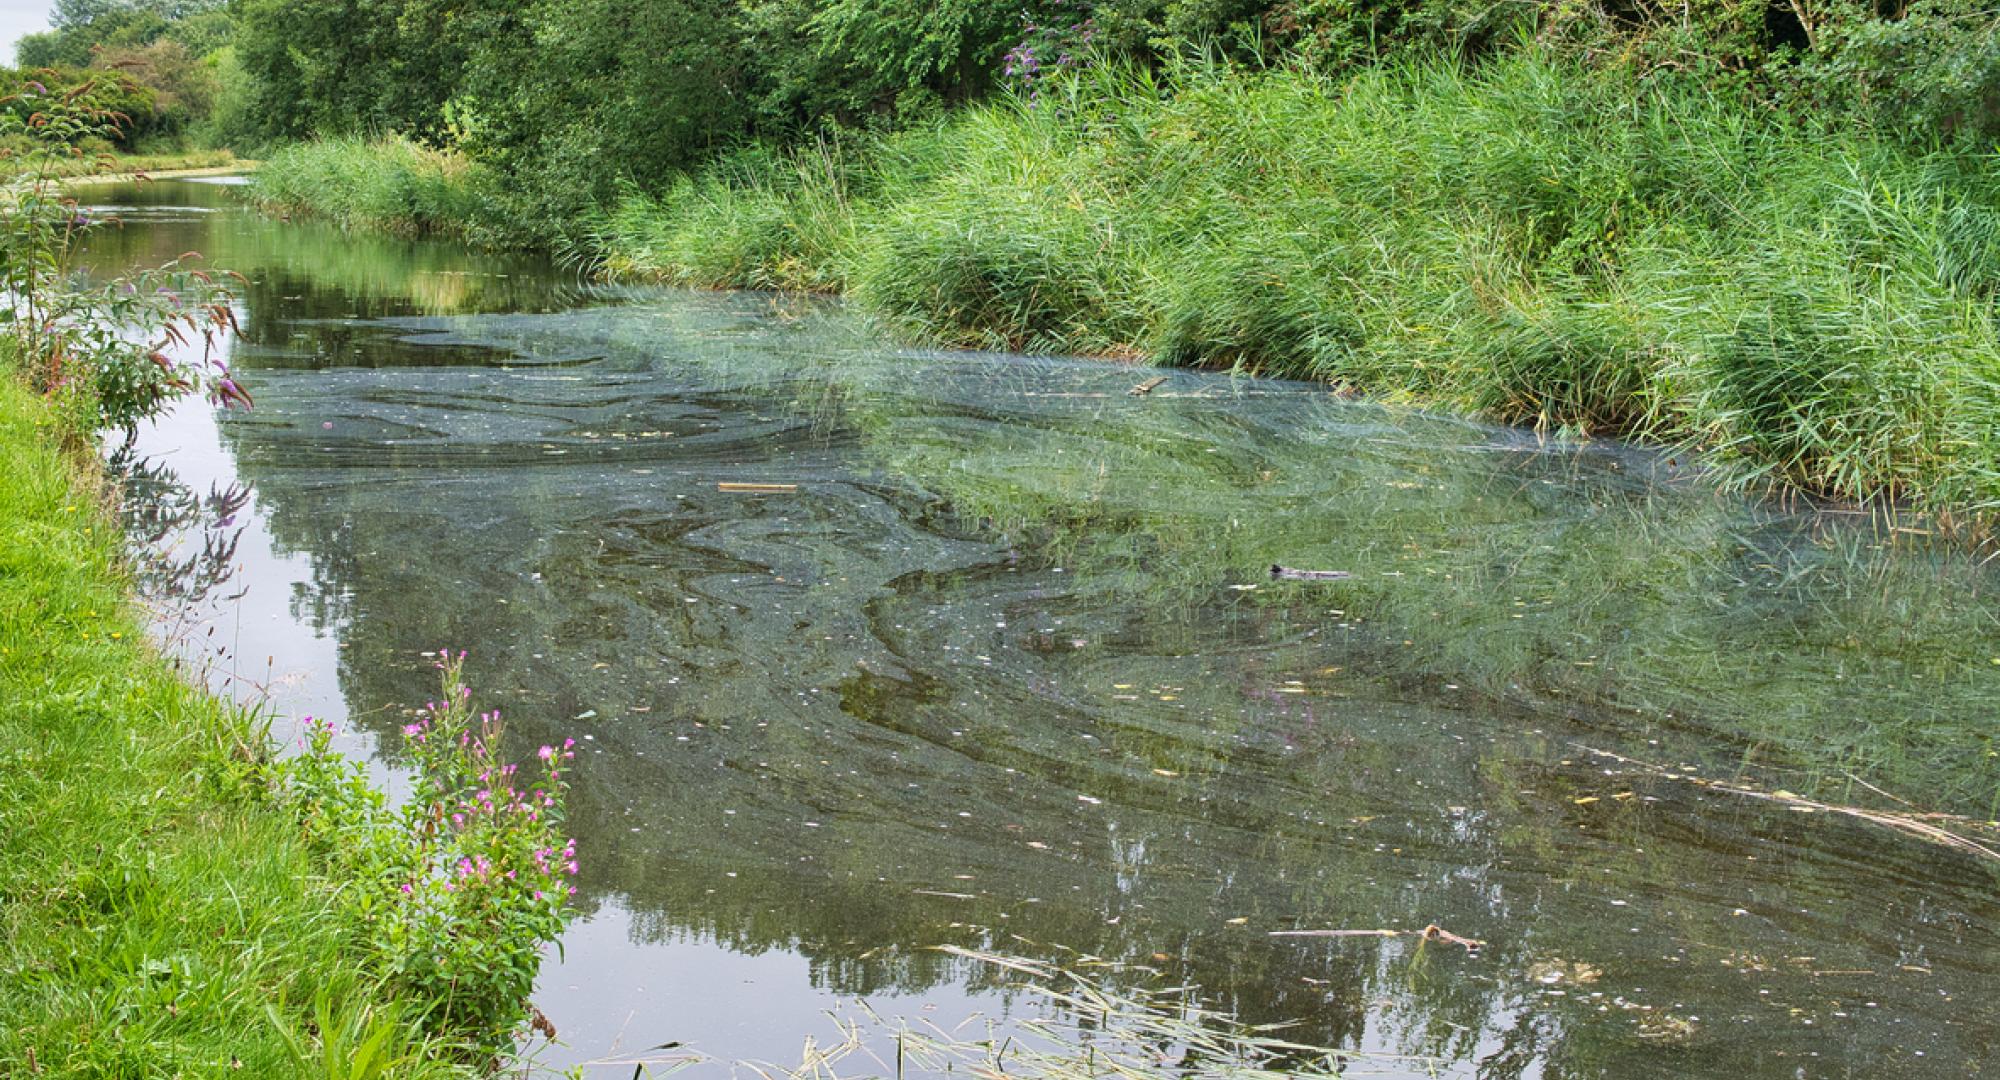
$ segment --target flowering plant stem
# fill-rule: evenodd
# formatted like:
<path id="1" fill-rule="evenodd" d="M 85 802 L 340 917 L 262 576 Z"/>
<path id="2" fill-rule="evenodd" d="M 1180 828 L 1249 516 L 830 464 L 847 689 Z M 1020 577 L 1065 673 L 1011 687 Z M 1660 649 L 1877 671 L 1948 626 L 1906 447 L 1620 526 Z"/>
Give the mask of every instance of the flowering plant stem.
<path id="1" fill-rule="evenodd" d="M 301 807 L 310 830 L 351 863 L 362 886 L 351 896 L 350 909 L 367 930 L 383 973 L 427 1010 L 427 1025 L 438 1034 L 464 1040 L 475 1055 L 506 1053 L 530 1015 L 528 1000 L 546 945 L 556 940 L 570 917 L 577 864 L 575 842 L 562 836 L 564 771 L 574 755 L 573 742 L 540 748 L 535 765 L 527 771 L 503 759 L 500 713 L 476 711 L 462 675 L 464 653 L 440 652 L 441 693 L 401 730 L 417 769 L 410 799 L 396 807 L 368 785 L 359 765 L 331 750 L 332 725 L 309 719 L 301 755 L 284 765 L 288 791 Z"/>

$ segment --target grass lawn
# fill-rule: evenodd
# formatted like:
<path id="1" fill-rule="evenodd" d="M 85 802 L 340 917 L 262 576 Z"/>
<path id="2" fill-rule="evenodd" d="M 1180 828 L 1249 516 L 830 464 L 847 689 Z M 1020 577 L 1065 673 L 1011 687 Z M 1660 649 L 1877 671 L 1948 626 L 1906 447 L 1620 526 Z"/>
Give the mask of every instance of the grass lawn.
<path id="1" fill-rule="evenodd" d="M 87 459 L 63 451 L 51 412 L 11 377 L 0 381 L 0 621 L 0 1030 L 0 1076 L 435 1076 L 444 1067 L 420 1061 L 408 1018 L 358 971 L 359 943 L 334 901 L 340 885 L 317 866 L 293 816 L 265 795 L 263 731 L 253 718 L 189 686 L 152 650 L 127 599 L 120 544 Z"/>

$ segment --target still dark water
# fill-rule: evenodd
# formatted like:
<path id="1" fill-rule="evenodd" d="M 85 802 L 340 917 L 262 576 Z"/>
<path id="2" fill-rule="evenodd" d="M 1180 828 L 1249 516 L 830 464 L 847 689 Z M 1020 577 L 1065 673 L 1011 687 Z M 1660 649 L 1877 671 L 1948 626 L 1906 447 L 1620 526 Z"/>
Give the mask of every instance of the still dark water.
<path id="1" fill-rule="evenodd" d="M 2000 571 L 1866 519 L 1725 498 L 1660 456 L 1607 444 L 1578 445 L 1349 401 L 1310 386 L 1178 371 L 1146 398 L 1124 392 L 1150 373 L 1093 362 L 900 350 L 836 307 L 756 296 L 597 290 L 538 262 L 259 219 L 221 185 L 180 182 L 86 191 L 126 220 L 94 242 L 103 265 L 164 260 L 191 249 L 245 275 L 233 361 L 258 408 L 224 415 L 194 403 L 145 428 L 127 453 L 129 521 L 164 632 L 232 691 L 265 693 L 285 717 L 333 716 L 394 785 L 396 727 L 432 686 L 425 649 L 464 647 L 481 697 L 506 711 L 518 747 L 575 736 L 583 913 L 536 995 L 564 1035 L 549 1064 L 587 1063 L 676 1041 L 717 1058 L 790 1062 L 854 1003 L 944 1026 L 1035 1011 L 999 971 L 934 951 L 940 945 L 1123 962 L 1112 983 L 1183 985 L 1252 1021 L 1300 1020 L 1292 1036 L 1370 1053 L 1356 1073 L 1466 1077 L 1969 1077 L 2000 1065 L 2000 866 L 1862 821 L 1717 791 L 1695 777 L 1892 810 L 1896 798 L 1985 821 L 2000 790 Z M 1417 929 L 1431 923 L 1490 943 L 1481 954 L 1401 939 L 1272 937 L 1289 929 Z M 1348 582 L 1272 582 L 1269 564 L 1353 570 Z M 780 494 L 721 493 L 722 482 L 796 484 Z"/>

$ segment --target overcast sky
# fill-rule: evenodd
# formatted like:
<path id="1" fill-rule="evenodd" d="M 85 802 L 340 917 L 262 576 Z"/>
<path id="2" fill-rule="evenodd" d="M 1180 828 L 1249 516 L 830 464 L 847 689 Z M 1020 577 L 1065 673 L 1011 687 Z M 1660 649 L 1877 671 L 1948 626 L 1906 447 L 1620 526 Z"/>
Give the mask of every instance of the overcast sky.
<path id="1" fill-rule="evenodd" d="M 48 16 L 53 5 L 52 0 L 0 0 L 0 58 L 11 65 L 16 43 L 22 36 L 48 28 Z"/>

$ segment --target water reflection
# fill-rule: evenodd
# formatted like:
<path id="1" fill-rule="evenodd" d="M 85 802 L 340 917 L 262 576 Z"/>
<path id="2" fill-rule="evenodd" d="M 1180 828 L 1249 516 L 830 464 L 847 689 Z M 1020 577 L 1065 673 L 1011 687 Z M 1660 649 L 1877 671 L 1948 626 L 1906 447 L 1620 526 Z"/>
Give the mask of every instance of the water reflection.
<path id="1" fill-rule="evenodd" d="M 581 1057 L 679 1038 L 716 1053 L 784 1060 L 830 997 L 895 996 L 946 1015 L 1007 1008 L 1001 975 L 928 948 L 945 943 L 1042 954 L 1062 945 L 1201 985 L 1253 1020 L 1304 1019 L 1300 1037 L 1442 1060 L 1444 1074 L 1486 1077 L 1970 1075 L 1995 1047 L 1995 873 L 1969 859 L 1852 821 L 1734 797 L 1678 778 L 1736 774 L 1833 798 L 1872 798 L 1860 781 L 1987 817 L 1997 785 L 1990 740 L 2000 649 L 1991 569 L 1855 521 L 1720 500 L 1655 456 L 1386 411 L 1307 388 L 1183 372 L 1139 398 L 1131 371 L 1094 363 L 888 351 L 840 312 L 746 296 L 582 295 L 558 276 L 464 252 L 258 221 L 186 187 L 158 185 L 105 259 L 196 247 L 251 277 L 239 366 L 260 407 L 221 419 L 190 406 L 144 434 L 141 449 L 177 475 L 133 487 L 138 537 L 215 522 L 186 590 L 247 562 L 236 585 L 209 584 L 210 617 L 258 626 L 237 648 L 303 675 L 298 693 L 385 734 L 430 687 L 420 652 L 449 641 L 475 650 L 469 673 L 527 743 L 574 734 L 587 749 L 575 800 L 589 912 L 540 994 Z M 1412 940 L 1272 938 L 1274 929 L 1418 929 L 1429 922 L 1491 943 L 1479 956 Z M 1270 563 L 1353 570 L 1349 582 L 1271 582 Z M 770 496 L 718 491 L 730 481 L 797 485 Z M 1582 747 L 1663 764 L 1664 772 L 1627 769 Z"/>

